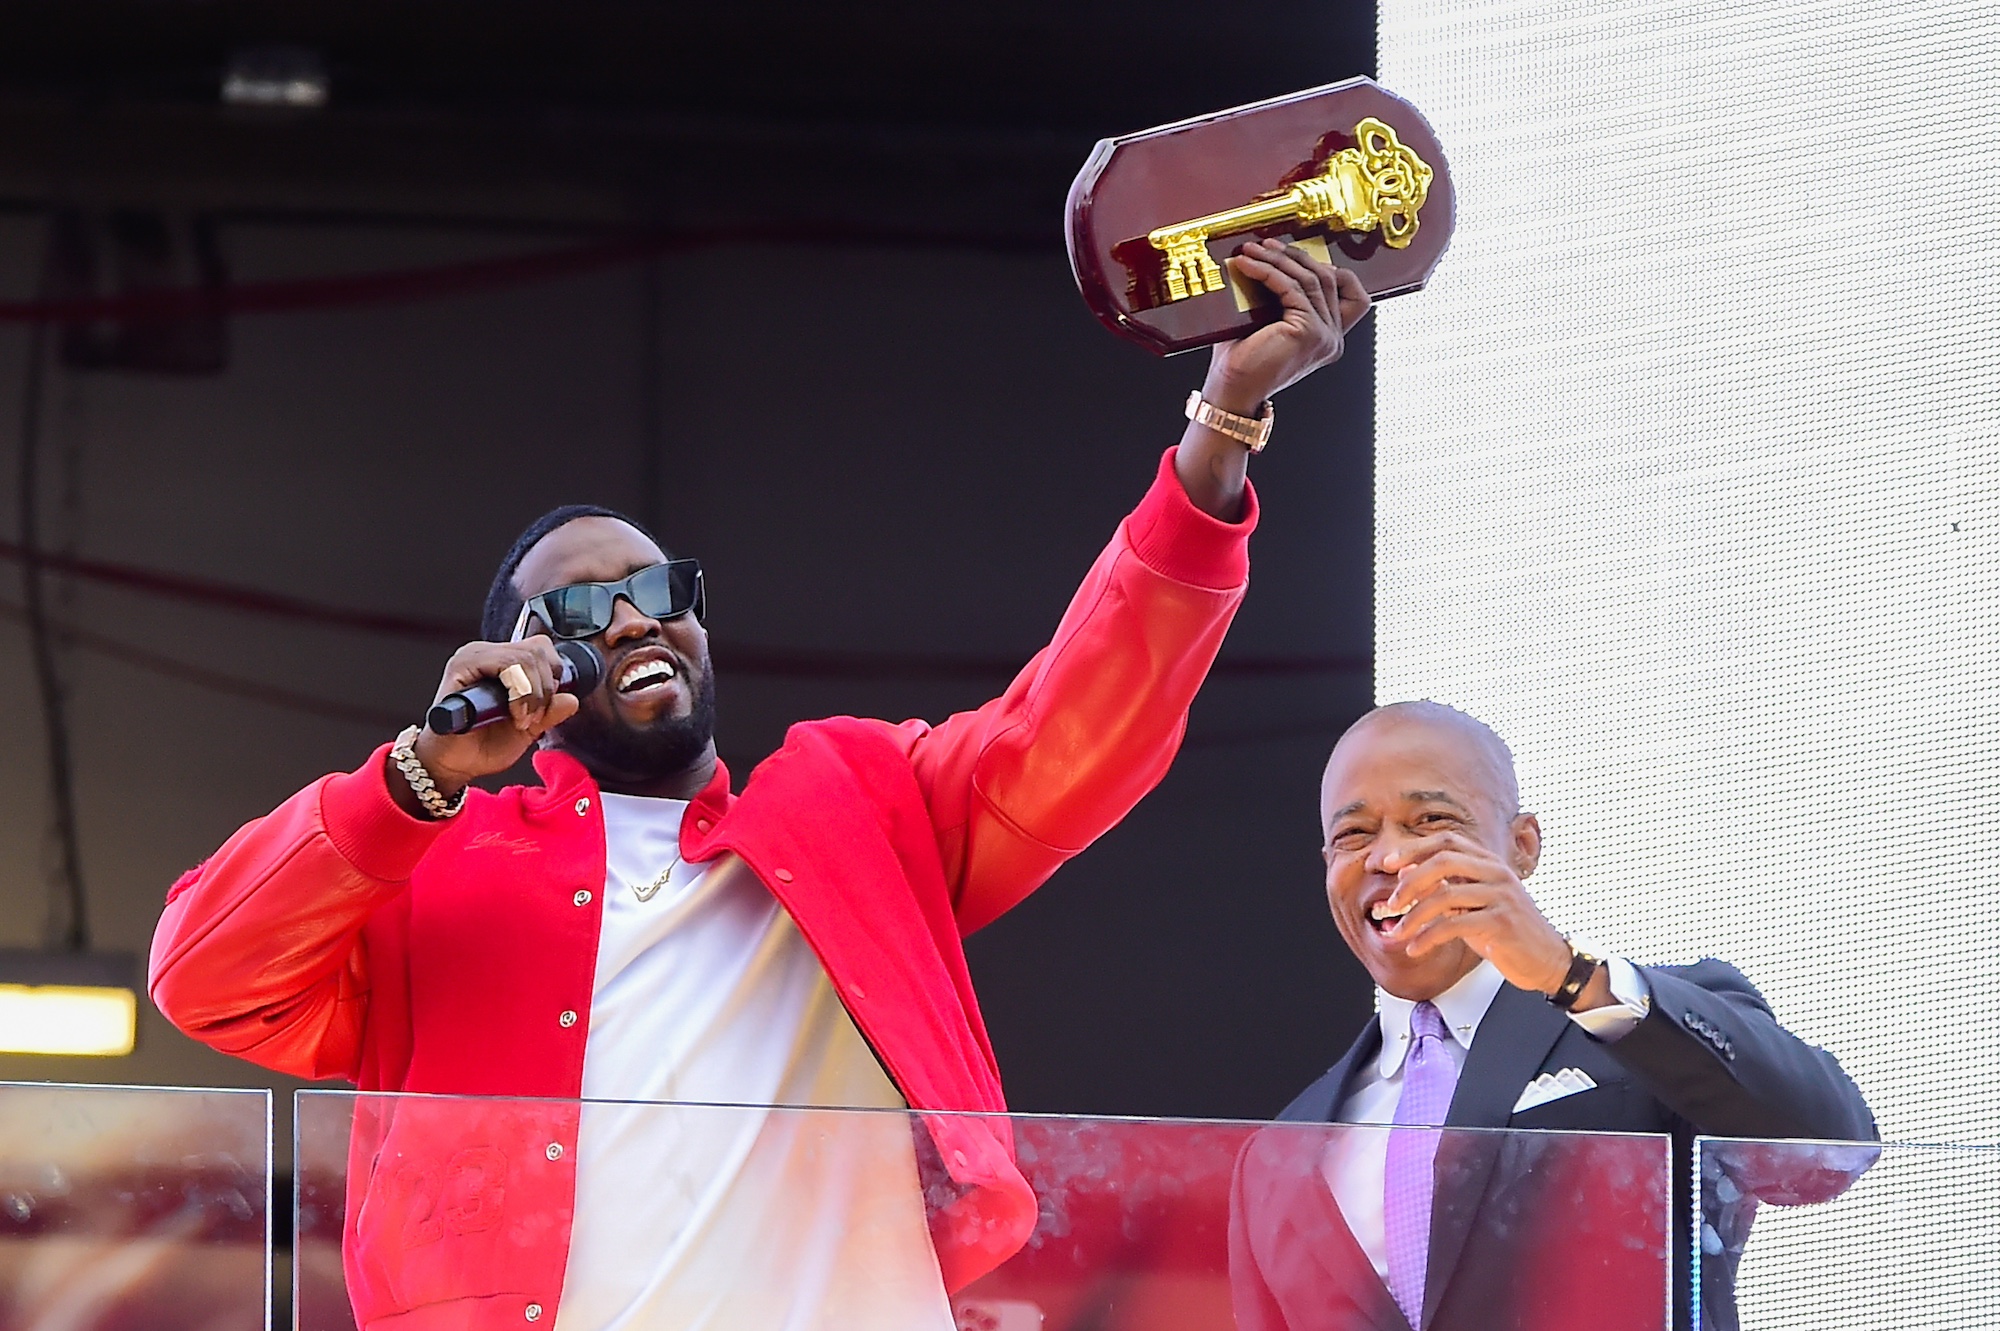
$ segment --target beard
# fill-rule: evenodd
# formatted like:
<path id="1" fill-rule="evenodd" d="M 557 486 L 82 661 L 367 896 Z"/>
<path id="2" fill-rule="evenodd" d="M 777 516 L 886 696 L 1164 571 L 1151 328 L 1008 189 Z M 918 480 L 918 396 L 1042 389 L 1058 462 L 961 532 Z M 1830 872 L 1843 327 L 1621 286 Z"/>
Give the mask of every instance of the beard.
<path id="1" fill-rule="evenodd" d="M 686 770 L 704 755 L 712 741 L 716 724 L 716 691 L 712 666 L 702 669 L 687 716 L 664 716 L 643 727 L 624 724 L 608 706 L 601 709 L 585 708 L 555 731 L 562 747 L 575 755 L 601 784 L 608 780 L 619 783 L 644 783 Z"/>

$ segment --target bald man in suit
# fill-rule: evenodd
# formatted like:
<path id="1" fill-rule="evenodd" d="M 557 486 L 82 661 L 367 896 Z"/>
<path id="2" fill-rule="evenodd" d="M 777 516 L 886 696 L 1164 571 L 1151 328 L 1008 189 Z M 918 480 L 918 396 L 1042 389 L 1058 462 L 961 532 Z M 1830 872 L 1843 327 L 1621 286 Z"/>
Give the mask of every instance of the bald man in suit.
<path id="1" fill-rule="evenodd" d="M 1232 1203 L 1230 1255 L 1233 1299 L 1240 1331 L 1643 1331 L 1661 1326 L 1662 1248 L 1671 1254 L 1673 1324 L 1691 1323 L 1689 1256 L 1694 1224 L 1703 1223 L 1702 1325 L 1735 1331 L 1734 1272 L 1758 1192 L 1775 1201 L 1818 1201 L 1841 1190 L 1859 1168 L 1800 1175 L 1777 1160 L 1768 1177 L 1704 1180 L 1700 1223 L 1689 1172 L 1695 1135 L 1873 1140 L 1876 1126 L 1862 1096 L 1832 1056 L 1784 1031 L 1755 987 L 1735 967 L 1710 959 L 1688 967 L 1642 967 L 1568 939 L 1540 913 L 1524 885 L 1542 853 L 1540 822 L 1521 808 L 1511 752 L 1490 727 L 1439 703 L 1399 703 L 1370 712 L 1339 740 L 1321 783 L 1327 899 L 1340 934 L 1377 984 L 1378 1011 L 1341 1059 L 1279 1115 L 1295 1124 L 1388 1124 L 1666 1134 L 1672 1138 L 1672 1233 L 1661 1225 L 1659 1152 L 1643 1141 L 1275 1127 L 1257 1136 L 1238 1160 Z"/>

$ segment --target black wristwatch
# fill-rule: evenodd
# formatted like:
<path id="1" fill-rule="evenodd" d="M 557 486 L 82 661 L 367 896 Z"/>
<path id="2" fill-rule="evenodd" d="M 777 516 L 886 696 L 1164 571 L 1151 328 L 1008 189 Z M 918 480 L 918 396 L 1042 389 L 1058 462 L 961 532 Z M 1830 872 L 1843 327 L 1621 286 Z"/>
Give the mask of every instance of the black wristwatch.
<path id="1" fill-rule="evenodd" d="M 1563 982 L 1553 994 L 1545 995 L 1548 1002 L 1565 1011 L 1571 1010 L 1596 972 L 1604 963 L 1602 959 L 1582 950 L 1571 940 L 1565 939 L 1571 950 L 1571 961 Z"/>

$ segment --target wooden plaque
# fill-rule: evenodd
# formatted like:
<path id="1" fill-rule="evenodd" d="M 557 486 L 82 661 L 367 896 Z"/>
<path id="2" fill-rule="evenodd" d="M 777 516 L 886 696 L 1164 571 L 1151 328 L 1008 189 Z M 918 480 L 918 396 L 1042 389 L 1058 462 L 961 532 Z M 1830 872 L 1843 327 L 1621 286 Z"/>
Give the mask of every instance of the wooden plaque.
<path id="1" fill-rule="evenodd" d="M 1454 196 L 1442 151 L 1428 123 L 1410 104 L 1363 77 L 1100 142 L 1070 188 L 1066 233 L 1073 272 L 1088 307 L 1113 331 L 1164 356 L 1244 335 L 1279 316 L 1275 301 L 1260 286 L 1246 291 L 1220 265 L 1252 238 L 1283 238 L 1354 272 L 1375 299 L 1416 291 L 1424 285 L 1449 242 L 1454 222 Z"/>

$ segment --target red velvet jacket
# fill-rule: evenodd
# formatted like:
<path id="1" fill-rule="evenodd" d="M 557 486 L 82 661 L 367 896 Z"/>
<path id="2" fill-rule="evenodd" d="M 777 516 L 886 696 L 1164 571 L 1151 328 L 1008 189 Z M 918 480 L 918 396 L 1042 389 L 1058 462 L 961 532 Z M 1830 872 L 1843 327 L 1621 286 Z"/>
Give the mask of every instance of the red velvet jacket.
<path id="1" fill-rule="evenodd" d="M 1238 525 L 1213 520 L 1188 502 L 1167 453 L 1151 488 L 1089 572 L 1053 638 L 997 700 L 936 725 L 839 718 L 797 725 L 736 798 L 723 771 L 690 807 L 682 841 L 690 862 L 737 853 L 788 911 L 908 1103 L 917 1110 L 1005 1111 L 998 1071 L 967 971 L 961 939 L 1017 904 L 1068 858 L 1117 822 L 1163 775 L 1179 745 L 1188 709 L 1244 592 L 1254 495 Z M 535 760 L 544 785 L 473 794 L 454 820 L 418 821 L 392 803 L 380 749 L 356 772 L 323 778 L 241 830 L 173 887 L 151 951 L 151 997 L 178 1028 L 216 1048 L 297 1077 L 350 1079 L 366 1090 L 573 1100 L 580 1092 L 607 861 L 597 788 L 578 762 L 554 750 Z M 578 1118 L 573 1104 L 414 1102 L 368 1104 L 358 1113 L 348 1209 L 350 1293 L 364 1328 L 518 1327 L 554 1313 L 567 1260 Z M 952 1188 L 933 1189 L 933 1236 L 947 1284 L 958 1289 L 1007 1258 L 1034 1229 L 1037 1202 L 1014 1164 L 1005 1119 L 929 1115 L 925 1123 Z"/>

